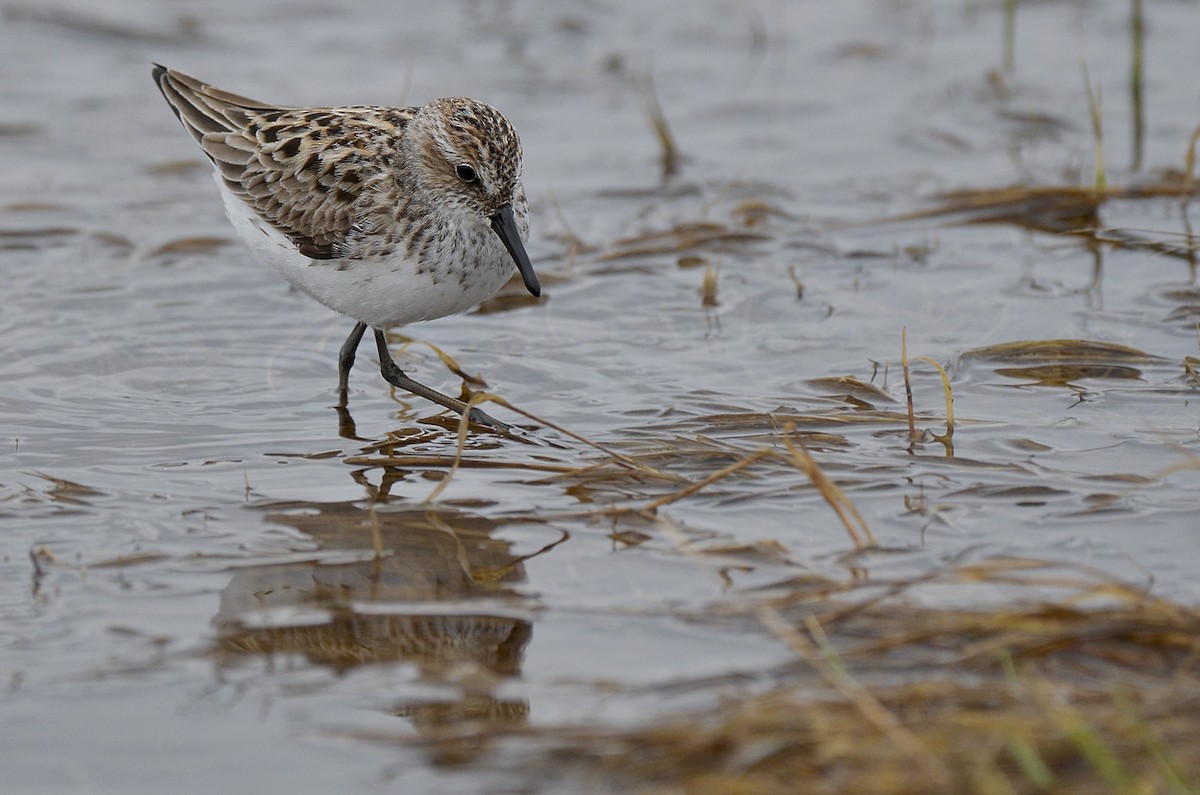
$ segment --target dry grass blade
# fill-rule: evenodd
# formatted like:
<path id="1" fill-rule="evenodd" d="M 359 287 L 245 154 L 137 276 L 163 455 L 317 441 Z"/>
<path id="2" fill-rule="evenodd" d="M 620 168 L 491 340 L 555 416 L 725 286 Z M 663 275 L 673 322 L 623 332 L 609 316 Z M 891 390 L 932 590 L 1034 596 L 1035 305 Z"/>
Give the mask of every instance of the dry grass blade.
<path id="1" fill-rule="evenodd" d="M 929 220 L 939 220 L 949 224 L 1007 223 L 1034 230 L 1064 233 L 1098 225 L 1098 209 L 1107 199 L 1146 195 L 1147 188 L 1125 191 L 1111 189 L 1101 193 L 1091 188 L 1017 186 L 953 192 L 942 195 L 943 203 L 927 209 L 882 219 L 873 225 Z M 1172 196 L 1187 193 L 1178 186 L 1162 186 L 1162 191 L 1169 191 Z"/>
<path id="2" fill-rule="evenodd" d="M 920 439 L 915 427 L 914 406 L 909 363 L 908 359 L 906 327 L 902 329 L 902 368 L 906 397 L 906 406 L 908 429 L 908 439 L 911 445 Z"/>
<path id="3" fill-rule="evenodd" d="M 929 363 L 937 369 L 942 383 L 944 394 L 946 413 L 946 430 L 944 435 L 936 438 L 940 441 L 949 442 L 954 433 L 954 401 L 952 388 L 947 374 L 942 366 L 931 357 L 921 356 L 916 359 Z"/>
<path id="4" fill-rule="evenodd" d="M 1142 0 L 1132 0 L 1132 10 L 1130 24 L 1131 39 L 1130 92 L 1132 132 L 1132 147 L 1131 168 L 1134 172 L 1141 170 L 1144 153 L 1145 135 L 1145 23 Z"/>
<path id="5" fill-rule="evenodd" d="M 795 427 L 790 422 L 785 428 L 785 434 L 782 438 L 791 455 L 792 462 L 809 477 L 818 491 L 834 511 L 848 532 L 857 550 L 878 546 L 877 542 L 865 520 L 841 489 L 822 472 L 802 442 L 793 442 L 791 437 L 795 434 Z"/>
<path id="6" fill-rule="evenodd" d="M 657 471 L 637 461 L 556 424 L 545 420 L 529 412 L 514 406 L 504 398 L 498 395 L 483 392 L 472 395 L 467 404 L 467 410 L 460 416 L 457 427 L 456 450 L 450 469 L 423 502 L 432 502 L 442 493 L 463 463 L 463 456 L 470 423 L 469 417 L 472 409 L 485 402 L 492 402 L 503 406 L 514 412 L 547 426 L 602 452 L 617 463 L 634 470 L 649 472 L 658 475 Z"/>
<path id="7" fill-rule="evenodd" d="M 1197 145 L 1200 143 L 1200 126 L 1191 135 L 1185 158 L 1185 170 L 1186 178 L 1185 185 L 1190 190 L 1194 184 Z"/>
<path id="8" fill-rule="evenodd" d="M 875 401 L 883 401 L 895 403 L 895 399 L 882 388 L 874 384 L 864 382 L 853 376 L 833 376 L 820 378 L 809 379 L 806 383 L 822 391 L 843 394 L 860 399 L 866 402 Z"/>
<path id="9" fill-rule="evenodd" d="M 662 173 L 664 179 L 670 178 L 678 172 L 679 162 L 679 153 L 672 133 L 656 93 L 652 78 L 647 77 L 644 87 L 644 104 L 648 119 L 658 141 L 661 153 Z"/>
<path id="10" fill-rule="evenodd" d="M 603 453 L 620 465 L 636 471 L 643 472 L 658 477 L 668 477 L 647 465 L 553 422 L 545 419 L 513 405 L 504 398 L 497 395 L 486 395 L 486 400 L 496 403 L 539 424 L 544 425 Z"/>
<path id="11" fill-rule="evenodd" d="M 1053 362 L 1066 361 L 1092 363 L 1148 363 L 1164 361 L 1162 358 L 1128 346 L 1093 340 L 1069 339 L 1049 339 L 1011 342 L 971 349 L 962 354 L 963 359 L 978 358 L 1018 363 L 1025 362 Z"/>
<path id="12" fill-rule="evenodd" d="M 789 276 L 795 287 L 796 298 L 799 302 L 804 299 L 805 287 L 804 283 L 800 278 L 795 267 L 796 266 L 789 266 L 788 271 Z"/>
<path id="13" fill-rule="evenodd" d="M 468 411 L 459 417 L 457 427 L 456 454 L 449 462 L 449 471 L 426 498 L 426 502 L 436 499 L 444 490 L 455 473 L 463 466 L 510 466 L 547 471 L 563 474 L 575 474 L 587 468 L 538 464 L 508 464 L 504 462 L 485 463 L 481 462 L 465 462 L 463 457 L 469 424 L 468 418 L 471 409 L 483 403 L 495 403 L 537 423 L 551 428 L 602 453 L 618 465 L 629 471 L 661 479 L 673 480 L 677 479 L 629 456 L 625 455 L 566 428 L 515 406 L 500 395 L 489 393 L 476 393 L 467 401 Z M 385 465 L 393 459 L 382 460 L 377 458 L 367 457 L 352 460 L 362 463 Z M 446 466 L 447 460 L 437 456 L 431 460 L 436 465 Z M 413 463 L 416 459 L 403 458 L 398 461 L 405 464 Z"/>
<path id="14" fill-rule="evenodd" d="M 718 279 L 719 269 L 714 269 L 711 264 L 707 264 L 704 271 L 700 291 L 703 307 L 715 307 L 719 304 L 717 296 Z"/>
<path id="15" fill-rule="evenodd" d="M 169 560 L 171 556 L 165 553 L 143 552 L 109 558 L 88 564 L 89 569 L 121 568 Z"/>
<path id="16" fill-rule="evenodd" d="M 89 503 L 87 498 L 105 496 L 103 492 L 77 482 L 57 477 L 41 471 L 32 470 L 28 473 L 49 483 L 52 487 L 43 494 L 48 499 L 55 502 L 83 505 Z"/>
<path id="17" fill-rule="evenodd" d="M 34 570 L 34 592 L 38 590 L 40 578 L 44 576 L 45 572 L 42 565 L 44 563 L 50 565 L 57 564 L 59 561 L 51 548 L 45 545 L 37 545 L 29 549 L 29 558 Z"/>
<path id="18" fill-rule="evenodd" d="M 565 530 L 559 530 L 559 538 L 546 544 L 531 552 L 513 557 L 500 566 L 484 568 L 475 568 L 470 570 L 471 578 L 477 582 L 499 582 L 528 561 L 548 553 L 566 541 L 571 537 L 569 532 Z"/>
<path id="19" fill-rule="evenodd" d="M 459 419 L 456 437 L 456 448 L 453 463 L 442 479 L 422 502 L 429 503 L 433 502 L 445 489 L 460 467 L 470 424 L 470 416 L 474 408 L 482 402 L 495 399 L 495 397 L 487 393 L 479 393 L 472 395 Z"/>
<path id="20" fill-rule="evenodd" d="M 649 233 L 633 237 L 620 239 L 613 242 L 613 250 L 600 254 L 597 261 L 608 261 L 626 258 L 650 256 L 659 254 L 678 253 L 718 243 L 746 243 L 762 241 L 768 239 L 766 235 L 734 229 L 723 224 L 712 222 L 692 222 L 678 225 L 670 230 Z"/>
<path id="21" fill-rule="evenodd" d="M 426 346 L 438 357 L 446 368 L 465 382 L 478 387 L 486 387 L 486 382 L 482 377 L 466 373 L 453 357 L 434 344 L 424 340 L 419 340 L 399 334 L 392 334 L 388 336 L 401 344 L 401 350 L 415 344 Z"/>
<path id="22" fill-rule="evenodd" d="M 745 468 L 762 459 L 772 455 L 773 451 L 768 448 L 763 448 L 707 477 L 680 490 L 655 500 L 644 506 L 641 510 L 652 513 L 660 507 L 677 501 L 697 492 L 711 484 L 727 477 Z"/>
<path id="23" fill-rule="evenodd" d="M 343 463 L 351 466 L 429 468 L 451 467 L 455 465 L 456 458 L 452 456 L 422 455 L 360 455 L 343 458 Z M 511 469 L 562 474 L 576 474 L 583 468 L 578 466 L 540 462 L 487 459 L 462 459 L 459 463 L 460 468 L 477 469 Z"/>
<path id="24" fill-rule="evenodd" d="M 1094 187 L 1099 191 L 1104 191 L 1106 187 L 1106 174 L 1102 116 L 1102 103 L 1101 88 L 1097 85 L 1094 90 L 1085 62 L 1082 67 L 1089 111 L 1095 143 Z"/>
<path id="25" fill-rule="evenodd" d="M 948 192 L 940 196 L 942 203 L 927 209 L 884 218 L 864 224 L 851 224 L 835 228 L 859 229 L 926 220 L 939 220 L 947 224 L 974 224 L 1005 223 L 1028 229 L 1056 233 L 1084 234 L 1101 226 L 1098 210 L 1109 200 L 1137 200 L 1166 197 L 1189 197 L 1195 194 L 1196 186 L 1191 177 L 1194 167 L 1196 145 L 1200 138 L 1199 128 L 1187 154 L 1187 173 L 1182 177 L 1166 174 L 1157 182 L 1125 187 L 1107 185 L 1101 190 L 1091 187 L 1067 186 L 1015 186 Z"/>

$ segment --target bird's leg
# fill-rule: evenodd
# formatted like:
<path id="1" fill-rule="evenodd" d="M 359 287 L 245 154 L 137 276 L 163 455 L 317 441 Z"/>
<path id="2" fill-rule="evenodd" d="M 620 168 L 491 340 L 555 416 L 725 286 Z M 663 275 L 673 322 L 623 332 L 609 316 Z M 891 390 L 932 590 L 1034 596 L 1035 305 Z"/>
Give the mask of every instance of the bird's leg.
<path id="1" fill-rule="evenodd" d="M 338 358 L 339 366 L 339 405 L 343 407 L 347 404 L 348 390 L 348 381 L 349 375 L 355 361 L 356 350 L 367 328 L 366 323 L 358 322 L 340 349 Z"/>
<path id="2" fill-rule="evenodd" d="M 335 408 L 339 418 L 339 435 L 344 438 L 358 440 L 356 425 L 348 409 L 348 380 L 350 371 L 355 361 L 356 350 L 367 327 L 365 323 L 358 322 L 339 350 L 339 400 Z"/>
<path id="3" fill-rule="evenodd" d="M 374 329 L 382 376 L 388 383 L 450 409 L 461 415 L 467 412 L 467 404 L 459 400 L 432 389 L 410 378 L 399 368 L 391 357 L 383 330 Z M 505 432 L 511 431 L 510 426 L 491 417 L 476 406 L 470 409 L 470 421 Z"/>

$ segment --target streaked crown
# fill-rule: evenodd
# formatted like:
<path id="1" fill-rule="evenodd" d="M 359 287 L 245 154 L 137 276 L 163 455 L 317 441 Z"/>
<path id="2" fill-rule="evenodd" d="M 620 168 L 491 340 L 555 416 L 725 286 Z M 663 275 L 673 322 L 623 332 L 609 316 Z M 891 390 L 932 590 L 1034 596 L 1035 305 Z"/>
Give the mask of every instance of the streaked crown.
<path id="1" fill-rule="evenodd" d="M 524 199 L 520 181 L 522 152 L 518 134 L 508 120 L 497 110 L 481 102 L 469 98 L 455 97 L 434 100 L 422 107 L 413 119 L 408 133 L 417 136 L 421 155 L 420 169 L 423 182 L 458 195 L 463 202 L 483 215 L 490 216 L 502 205 L 516 203 Z"/>

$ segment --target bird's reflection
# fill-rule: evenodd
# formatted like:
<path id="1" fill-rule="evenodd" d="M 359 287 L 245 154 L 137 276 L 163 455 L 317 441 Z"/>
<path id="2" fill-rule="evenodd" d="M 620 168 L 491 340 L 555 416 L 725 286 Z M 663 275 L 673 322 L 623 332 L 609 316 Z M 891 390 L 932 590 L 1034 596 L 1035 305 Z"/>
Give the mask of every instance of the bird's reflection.
<path id="1" fill-rule="evenodd" d="M 364 441 L 364 438 L 358 436 L 356 423 L 345 402 L 340 402 L 333 407 L 337 414 L 338 418 L 338 434 L 343 438 L 356 441 Z"/>
<path id="2" fill-rule="evenodd" d="M 406 702 L 393 706 L 396 715 L 408 718 L 418 730 L 444 731 L 453 721 L 466 721 L 476 730 L 481 723 L 508 724 L 523 722 L 528 712 L 527 702 L 490 696 L 494 684 L 519 675 L 524 652 L 533 632 L 529 620 L 495 613 L 496 602 L 524 603 L 513 585 L 525 581 L 524 558 L 514 555 L 508 543 L 491 537 L 499 523 L 465 511 L 427 507 L 404 510 L 351 503 L 318 504 L 301 502 L 269 505 L 267 520 L 295 528 L 320 543 L 319 559 L 238 569 L 222 594 L 219 612 L 214 621 L 218 637 L 214 654 L 221 665 L 233 665 L 249 656 L 297 656 L 341 672 L 366 664 L 406 662 L 417 666 L 426 681 L 451 684 L 463 693 L 457 701 Z M 483 600 L 493 609 L 472 610 L 471 603 Z M 387 553 L 378 557 L 369 554 L 374 542 Z M 337 560 L 339 549 L 353 554 L 351 560 Z"/>

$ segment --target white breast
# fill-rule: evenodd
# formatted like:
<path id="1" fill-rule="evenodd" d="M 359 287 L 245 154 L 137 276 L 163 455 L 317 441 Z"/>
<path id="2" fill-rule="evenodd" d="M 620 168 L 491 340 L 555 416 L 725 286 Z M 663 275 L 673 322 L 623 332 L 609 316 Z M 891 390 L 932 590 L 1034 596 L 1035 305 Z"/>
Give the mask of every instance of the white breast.
<path id="1" fill-rule="evenodd" d="M 478 245 L 473 256 L 459 256 L 418 272 L 416 259 L 401 254 L 375 258 L 314 260 L 302 255 L 288 238 L 261 218 L 242 200 L 225 188 L 218 174 L 217 180 L 228 217 L 235 229 L 257 258 L 277 271 L 292 285 L 331 309 L 376 328 L 385 328 L 463 312 L 496 293 L 511 276 L 515 268 L 498 238 L 488 229 L 478 236 Z"/>

